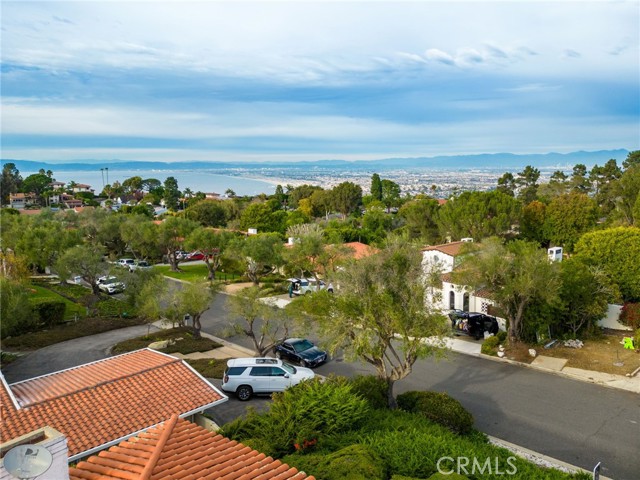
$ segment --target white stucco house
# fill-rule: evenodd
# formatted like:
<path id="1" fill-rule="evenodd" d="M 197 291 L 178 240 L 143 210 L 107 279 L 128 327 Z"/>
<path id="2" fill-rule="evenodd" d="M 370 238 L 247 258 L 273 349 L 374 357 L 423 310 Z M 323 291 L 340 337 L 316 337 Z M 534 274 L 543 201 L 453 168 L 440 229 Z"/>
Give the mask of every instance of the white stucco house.
<path id="1" fill-rule="evenodd" d="M 470 312 L 480 312 L 496 317 L 501 328 L 505 329 L 505 320 L 495 315 L 495 303 L 490 299 L 487 291 L 483 289 L 474 289 L 470 286 L 454 282 L 452 273 L 460 263 L 463 246 L 467 243 L 474 241 L 470 238 L 466 238 L 459 241 L 424 247 L 422 251 L 423 256 L 422 265 L 426 276 L 438 276 L 437 287 L 432 287 L 428 292 L 427 301 L 446 314 L 452 310 L 460 310 Z"/>

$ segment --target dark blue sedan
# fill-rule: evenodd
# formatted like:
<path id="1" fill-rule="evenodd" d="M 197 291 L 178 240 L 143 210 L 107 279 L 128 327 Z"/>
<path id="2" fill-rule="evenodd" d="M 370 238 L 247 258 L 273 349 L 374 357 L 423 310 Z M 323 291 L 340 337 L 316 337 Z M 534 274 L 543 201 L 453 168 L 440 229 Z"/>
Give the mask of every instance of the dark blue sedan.
<path id="1" fill-rule="evenodd" d="M 274 347 L 275 357 L 289 360 L 298 364 L 304 367 L 314 367 L 326 361 L 328 357 L 327 352 L 320 349 L 307 339 L 296 338 L 292 338 L 284 341 Z"/>

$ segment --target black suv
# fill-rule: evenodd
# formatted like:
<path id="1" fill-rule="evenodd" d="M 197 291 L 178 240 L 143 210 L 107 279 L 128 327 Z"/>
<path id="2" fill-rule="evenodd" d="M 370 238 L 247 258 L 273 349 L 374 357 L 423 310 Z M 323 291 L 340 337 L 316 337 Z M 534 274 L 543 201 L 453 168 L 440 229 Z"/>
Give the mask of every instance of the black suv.
<path id="1" fill-rule="evenodd" d="M 314 367 L 327 360 L 327 353 L 317 347 L 307 339 L 297 338 L 290 338 L 275 346 L 274 351 L 276 357 L 289 360 L 295 362 L 304 367 Z"/>
<path id="2" fill-rule="evenodd" d="M 453 330 L 456 335 L 466 334 L 473 337 L 477 340 L 484 338 L 484 332 L 496 335 L 500 329 L 496 318 L 482 313 L 472 312 L 466 312 L 458 310 L 454 310 L 449 313 Z"/>

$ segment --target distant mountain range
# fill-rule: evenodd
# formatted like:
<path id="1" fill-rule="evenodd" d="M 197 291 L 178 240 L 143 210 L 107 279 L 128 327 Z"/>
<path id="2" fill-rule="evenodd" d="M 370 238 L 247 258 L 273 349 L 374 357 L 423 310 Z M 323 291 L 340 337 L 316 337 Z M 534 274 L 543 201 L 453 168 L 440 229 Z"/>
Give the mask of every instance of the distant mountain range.
<path id="1" fill-rule="evenodd" d="M 388 158 L 376 160 L 361 160 L 357 161 L 333 160 L 288 162 L 269 161 L 265 162 L 233 162 L 211 161 L 152 162 L 144 161 L 83 159 L 70 162 L 47 162 L 26 160 L 0 159 L 1 164 L 14 163 L 18 170 L 26 172 L 36 172 L 41 169 L 56 171 L 94 171 L 101 168 L 125 170 L 198 170 L 204 169 L 217 170 L 299 168 L 323 170 L 327 169 L 340 170 L 368 170 L 383 171 L 403 169 L 438 169 L 445 170 L 468 169 L 501 169 L 506 171 L 521 168 L 527 165 L 531 165 L 537 168 L 547 168 L 570 169 L 576 164 L 585 164 L 588 168 L 595 164 L 603 164 L 612 158 L 622 162 L 629 152 L 625 149 L 586 152 L 580 151 L 563 154 L 559 153 L 533 154 L 515 154 L 507 153 L 401 158 Z"/>

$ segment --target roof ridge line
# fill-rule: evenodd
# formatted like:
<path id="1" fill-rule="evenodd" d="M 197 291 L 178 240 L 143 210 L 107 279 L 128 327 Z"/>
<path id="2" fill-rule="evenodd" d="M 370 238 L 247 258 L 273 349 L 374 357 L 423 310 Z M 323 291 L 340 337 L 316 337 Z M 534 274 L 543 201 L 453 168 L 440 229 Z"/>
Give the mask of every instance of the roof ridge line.
<path id="1" fill-rule="evenodd" d="M 146 347 L 144 348 L 138 349 L 116 355 L 103 358 L 90 362 L 83 364 L 77 365 L 60 370 L 48 373 L 9 384 L 11 386 L 13 386 L 33 381 L 34 380 L 49 377 L 69 371 L 78 369 L 84 367 L 101 363 L 117 358 L 123 357 L 137 353 L 144 350 L 148 350 L 157 353 L 163 354 L 163 352 L 158 352 L 152 349 Z M 166 356 L 170 355 L 164 354 Z"/>
<path id="2" fill-rule="evenodd" d="M 165 422 L 163 431 L 159 439 L 154 451 L 140 475 L 140 480 L 149 480 L 158 461 L 162 453 L 163 449 L 172 433 L 175 426 L 179 418 L 178 414 L 173 414 L 170 419 Z"/>
<path id="3" fill-rule="evenodd" d="M 182 360 L 178 358 L 174 358 L 174 360 L 138 371 L 127 375 L 123 375 L 88 386 L 58 395 L 54 396 L 35 402 L 21 405 L 22 408 L 26 408 L 42 404 L 51 401 L 73 395 L 119 381 L 127 378 L 131 378 L 148 372 L 160 368 L 180 362 L 182 362 Z"/>

